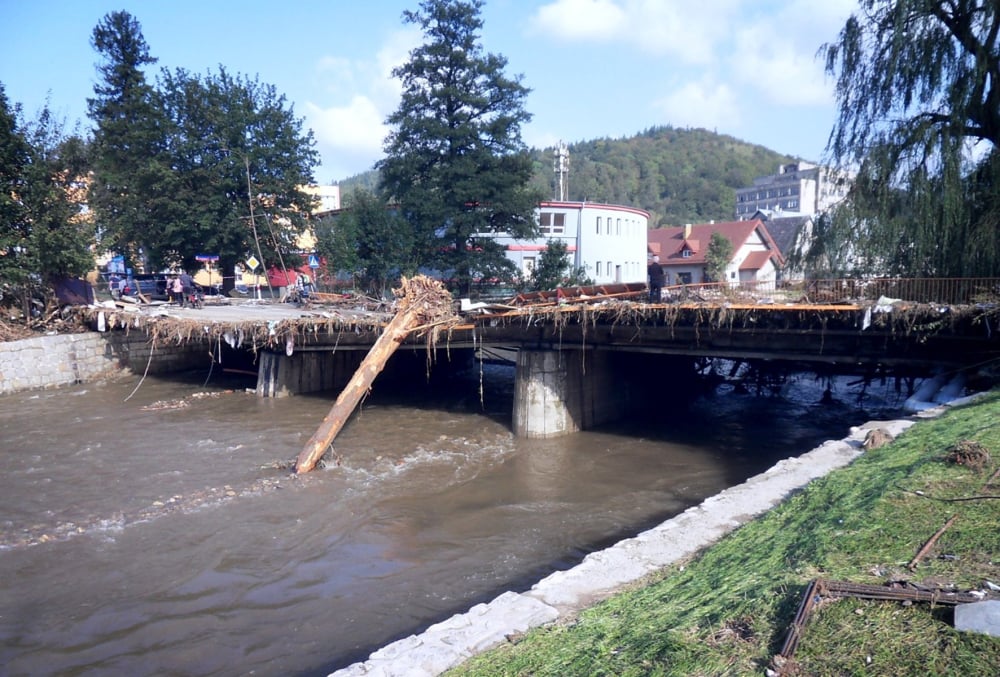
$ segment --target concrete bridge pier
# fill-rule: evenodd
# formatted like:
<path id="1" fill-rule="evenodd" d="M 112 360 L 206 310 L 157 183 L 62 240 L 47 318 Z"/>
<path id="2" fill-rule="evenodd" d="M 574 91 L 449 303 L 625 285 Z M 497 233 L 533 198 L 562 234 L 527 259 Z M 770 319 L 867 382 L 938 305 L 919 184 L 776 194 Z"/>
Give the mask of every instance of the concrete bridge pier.
<path id="1" fill-rule="evenodd" d="M 365 355 L 365 351 L 349 350 L 328 350 L 297 350 L 291 355 L 281 352 L 263 351 L 260 355 L 256 393 L 258 397 L 279 397 L 342 388 L 349 380 Z"/>
<path id="2" fill-rule="evenodd" d="M 629 391 L 615 353 L 591 349 L 570 349 L 552 350 L 520 349 L 517 358 L 513 421 L 514 435 L 532 438 L 546 438 L 572 433 L 623 417 L 629 405 Z"/>

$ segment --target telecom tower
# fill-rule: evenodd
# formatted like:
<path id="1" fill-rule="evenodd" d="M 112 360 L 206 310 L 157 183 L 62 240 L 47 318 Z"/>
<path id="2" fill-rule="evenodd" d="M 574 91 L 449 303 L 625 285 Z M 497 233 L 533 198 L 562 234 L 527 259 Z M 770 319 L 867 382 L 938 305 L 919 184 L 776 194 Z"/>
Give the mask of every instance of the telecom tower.
<path id="1" fill-rule="evenodd" d="M 561 140 L 554 151 L 554 171 L 556 175 L 555 190 L 554 200 L 565 201 L 567 198 L 567 188 L 569 165 L 569 156 L 567 147 Z"/>

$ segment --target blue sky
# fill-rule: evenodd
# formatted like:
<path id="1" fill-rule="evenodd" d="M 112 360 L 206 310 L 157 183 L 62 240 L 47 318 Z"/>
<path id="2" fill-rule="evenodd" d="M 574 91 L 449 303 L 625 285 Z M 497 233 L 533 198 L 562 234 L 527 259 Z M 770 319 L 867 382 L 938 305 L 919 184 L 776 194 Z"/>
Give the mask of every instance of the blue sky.
<path id="1" fill-rule="evenodd" d="M 487 0 L 482 12 L 482 49 L 508 58 L 507 76 L 520 75 L 531 90 L 524 107 L 534 118 L 521 131 L 526 145 L 540 148 L 592 139 L 629 137 L 652 126 L 701 127 L 810 161 L 820 161 L 835 117 L 833 86 L 816 54 L 822 43 L 833 41 L 858 0 Z M 0 0 L 0 77 L 11 105 L 20 103 L 30 120 L 47 100 L 58 116 L 87 129 L 86 99 L 93 94 L 98 58 L 89 43 L 93 28 L 109 12 L 125 9 L 139 21 L 152 55 L 160 60 L 147 74 L 151 81 L 161 68 L 183 68 L 196 73 L 217 72 L 219 66 L 275 85 L 314 132 L 323 163 L 315 172 L 318 183 L 331 183 L 368 169 L 382 156 L 386 117 L 399 105 L 399 84 L 389 74 L 422 39 L 415 26 L 402 23 L 403 10 L 418 8 L 418 0 L 198 0 Z"/>

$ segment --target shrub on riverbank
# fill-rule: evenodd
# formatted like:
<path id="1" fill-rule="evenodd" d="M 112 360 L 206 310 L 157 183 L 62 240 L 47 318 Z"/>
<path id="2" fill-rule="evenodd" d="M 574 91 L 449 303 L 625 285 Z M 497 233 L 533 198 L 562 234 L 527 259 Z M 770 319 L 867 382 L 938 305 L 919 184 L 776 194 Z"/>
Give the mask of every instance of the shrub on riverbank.
<path id="1" fill-rule="evenodd" d="M 672 567 L 644 586 L 618 595 L 586 611 L 572 621 L 534 630 L 519 640 L 472 659 L 448 675 L 763 675 L 782 646 L 808 584 L 817 578 L 873 585 L 902 580 L 932 588 L 982 589 L 986 581 L 1000 585 L 1000 454 L 1000 393 L 974 403 L 952 409 L 938 418 L 920 422 L 888 445 L 869 451 L 849 466 L 816 481 L 761 518 L 732 533 L 684 566 Z M 1000 674 L 1000 639 L 954 630 L 951 606 L 849 599 L 823 600 L 814 610 L 786 674 L 831 675 Z M 988 460 L 980 464 L 960 463 L 969 447 L 987 452 Z M 916 559 L 922 546 L 954 516 L 954 520 L 926 554 Z"/>

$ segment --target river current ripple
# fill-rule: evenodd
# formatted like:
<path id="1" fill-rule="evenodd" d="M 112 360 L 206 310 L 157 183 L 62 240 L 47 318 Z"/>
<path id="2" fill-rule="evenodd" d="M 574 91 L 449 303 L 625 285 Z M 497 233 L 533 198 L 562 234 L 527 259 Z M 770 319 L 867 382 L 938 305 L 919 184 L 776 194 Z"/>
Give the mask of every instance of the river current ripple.
<path id="1" fill-rule="evenodd" d="M 574 566 L 587 554 L 663 521 L 717 492 L 869 419 L 893 416 L 902 400 L 888 385 L 861 392 L 838 381 L 832 404 L 819 405 L 824 386 L 805 375 L 766 395 L 737 394 L 730 387 L 628 421 L 552 440 L 516 440 L 511 434 L 512 372 L 488 367 L 481 398 L 478 372 L 440 388 L 422 384 L 401 391 L 377 386 L 338 437 L 323 469 L 298 477 L 289 466 L 327 413 L 336 393 L 261 400 L 245 390 L 253 385 L 230 374 L 206 383 L 202 374 L 86 385 L 0 396 L 0 675 L 322 675 L 366 657 L 372 650 L 510 589 L 522 590 L 550 572 Z"/>

